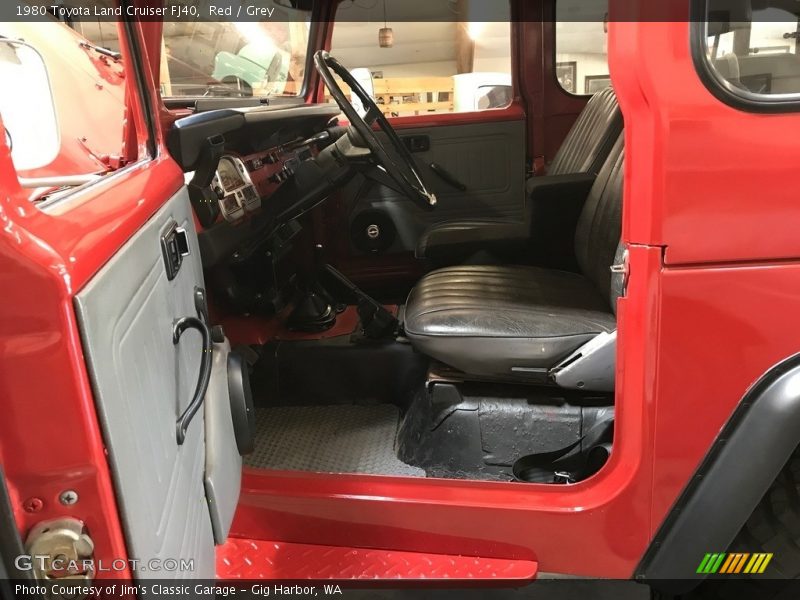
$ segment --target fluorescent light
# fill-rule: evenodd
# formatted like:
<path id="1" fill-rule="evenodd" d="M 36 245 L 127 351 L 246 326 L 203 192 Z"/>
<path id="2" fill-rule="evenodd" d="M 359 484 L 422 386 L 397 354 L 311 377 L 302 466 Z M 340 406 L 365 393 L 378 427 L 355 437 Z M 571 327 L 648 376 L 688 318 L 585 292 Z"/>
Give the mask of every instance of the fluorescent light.
<path id="1" fill-rule="evenodd" d="M 467 26 L 467 31 L 469 36 L 473 41 L 477 41 L 481 36 L 485 30 L 487 24 L 484 22 L 469 22 Z"/>

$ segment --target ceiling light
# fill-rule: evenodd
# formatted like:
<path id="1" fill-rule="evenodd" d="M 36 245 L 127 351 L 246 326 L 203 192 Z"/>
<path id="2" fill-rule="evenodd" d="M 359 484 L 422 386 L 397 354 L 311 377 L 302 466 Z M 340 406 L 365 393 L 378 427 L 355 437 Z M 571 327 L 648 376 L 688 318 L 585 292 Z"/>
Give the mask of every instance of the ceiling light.
<path id="1" fill-rule="evenodd" d="M 393 47 L 394 42 L 394 38 L 393 29 L 388 26 L 386 12 L 386 0 L 383 0 L 384 20 L 384 28 L 379 29 L 379 34 L 378 38 L 379 42 L 379 46 L 382 48 L 389 48 Z"/>
<path id="2" fill-rule="evenodd" d="M 467 31 L 469 36 L 473 41 L 477 41 L 481 36 L 485 30 L 487 24 L 484 22 L 469 22 L 467 26 Z"/>

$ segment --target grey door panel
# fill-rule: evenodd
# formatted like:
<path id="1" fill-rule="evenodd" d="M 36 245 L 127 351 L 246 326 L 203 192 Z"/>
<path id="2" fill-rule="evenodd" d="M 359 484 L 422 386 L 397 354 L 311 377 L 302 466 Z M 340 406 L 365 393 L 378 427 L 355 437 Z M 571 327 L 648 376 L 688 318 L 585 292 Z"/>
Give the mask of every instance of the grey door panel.
<path id="1" fill-rule="evenodd" d="M 220 545 L 226 540 L 238 501 L 241 482 L 242 459 L 235 442 L 235 437 L 228 386 L 228 356 L 230 352 L 230 345 L 227 340 L 214 346 L 211 381 L 205 398 L 205 421 L 206 443 L 205 488 L 208 501 L 215 541 Z"/>
<path id="2" fill-rule="evenodd" d="M 197 384 L 203 345 L 199 333 L 189 329 L 175 346 L 172 339 L 173 321 L 183 316 L 197 316 L 194 300 L 194 288 L 204 285 L 199 250 L 187 192 L 185 188 L 172 198 L 109 262 L 76 297 L 75 302 L 95 398 L 114 478 L 115 491 L 131 557 L 143 560 L 173 558 L 194 560 L 194 572 L 137 570 L 136 577 L 214 577 L 214 537 L 204 487 L 204 473 L 206 464 L 204 414 L 201 410 L 190 424 L 184 445 L 176 444 L 176 419 L 187 406 Z M 161 236 L 174 222 L 187 231 L 190 252 L 173 280 L 168 280 L 161 249 Z"/>
<path id="3" fill-rule="evenodd" d="M 351 220 L 364 211 L 377 209 L 386 213 L 393 222 L 397 231 L 397 238 L 390 251 L 408 251 L 414 249 L 419 238 L 426 228 L 435 223 L 476 218 L 488 218 L 522 220 L 524 211 L 525 159 L 525 121 L 519 120 L 438 126 L 397 130 L 401 138 L 427 138 L 431 147 L 423 152 L 414 152 L 413 156 L 425 183 L 437 195 L 438 203 L 434 210 L 426 211 L 395 191 L 383 186 L 357 180 L 346 189 Z M 428 166 L 435 162 L 466 187 L 466 191 L 458 190 L 440 177 Z"/>

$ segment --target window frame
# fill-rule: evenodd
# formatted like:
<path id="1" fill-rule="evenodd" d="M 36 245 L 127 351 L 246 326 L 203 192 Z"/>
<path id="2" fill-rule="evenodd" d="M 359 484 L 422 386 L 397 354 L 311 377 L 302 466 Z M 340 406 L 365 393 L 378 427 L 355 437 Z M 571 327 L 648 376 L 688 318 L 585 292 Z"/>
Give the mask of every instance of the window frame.
<path id="1" fill-rule="evenodd" d="M 718 73 L 707 57 L 708 41 L 706 34 L 708 0 L 691 0 L 691 14 L 689 24 L 690 43 L 692 60 L 699 78 L 711 94 L 719 100 L 732 107 L 742 111 L 756 113 L 784 113 L 800 111 L 800 92 L 784 94 L 761 94 L 742 89 L 733 85 Z"/>

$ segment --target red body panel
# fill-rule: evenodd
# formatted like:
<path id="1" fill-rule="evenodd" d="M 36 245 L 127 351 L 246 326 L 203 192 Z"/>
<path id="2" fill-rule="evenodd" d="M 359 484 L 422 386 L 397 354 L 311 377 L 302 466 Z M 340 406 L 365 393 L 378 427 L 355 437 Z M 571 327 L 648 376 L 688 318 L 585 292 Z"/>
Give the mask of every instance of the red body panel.
<path id="1" fill-rule="evenodd" d="M 615 23 L 612 74 L 626 121 L 626 162 L 624 238 L 633 242 L 663 248 L 665 268 L 660 275 L 659 305 L 650 318 L 658 324 L 657 335 L 650 339 L 645 354 L 658 362 L 649 396 L 654 400 L 656 436 L 652 459 L 654 472 L 651 527 L 654 532 L 749 386 L 772 366 L 800 350 L 794 326 L 800 292 L 797 280 L 800 246 L 792 224 L 799 213 L 793 183 L 797 170 L 797 157 L 788 147 L 800 132 L 798 113 L 775 115 L 747 113 L 723 104 L 704 87 L 691 60 L 687 22 Z M 641 276 L 632 268 L 631 280 Z"/>
<path id="2" fill-rule="evenodd" d="M 628 127 L 627 159 L 630 178 L 627 183 L 628 235 L 633 242 L 666 246 L 665 262 L 669 265 L 769 261 L 800 258 L 800 238 L 789 224 L 800 219 L 795 182 L 798 165 L 796 142 L 800 133 L 800 120 L 795 112 L 772 114 L 747 112 L 728 106 L 712 95 L 697 75 L 689 50 L 689 25 L 684 23 L 616 23 L 618 43 L 623 44 L 627 69 L 613 73 L 623 79 L 623 85 L 616 83 L 627 122 L 635 127 Z"/>

